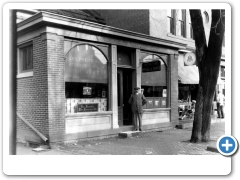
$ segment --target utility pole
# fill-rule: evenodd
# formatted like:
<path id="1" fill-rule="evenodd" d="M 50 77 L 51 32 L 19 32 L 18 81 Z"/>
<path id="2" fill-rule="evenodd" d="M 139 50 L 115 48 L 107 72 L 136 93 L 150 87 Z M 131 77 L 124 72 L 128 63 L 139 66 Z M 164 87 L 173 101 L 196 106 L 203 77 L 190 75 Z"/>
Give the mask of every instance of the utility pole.
<path id="1" fill-rule="evenodd" d="M 10 102 L 10 107 L 9 132 L 9 154 L 12 155 L 16 155 L 16 81 L 17 61 L 17 47 L 16 49 L 17 43 L 17 31 L 16 18 L 16 14 L 17 10 L 11 10 L 9 11 L 10 19 L 10 26 L 9 28 L 10 32 L 10 36 L 9 40 L 10 44 L 9 64 L 10 74 L 9 73 L 10 79 L 9 85 L 10 93 L 10 98 L 9 96 Z"/>

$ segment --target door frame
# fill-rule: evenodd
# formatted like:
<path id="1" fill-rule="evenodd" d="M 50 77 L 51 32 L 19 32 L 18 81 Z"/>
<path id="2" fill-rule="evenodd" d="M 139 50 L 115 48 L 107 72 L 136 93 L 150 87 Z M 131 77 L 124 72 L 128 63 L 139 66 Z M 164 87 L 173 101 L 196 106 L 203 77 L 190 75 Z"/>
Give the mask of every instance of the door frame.
<path id="1" fill-rule="evenodd" d="M 116 79 L 118 80 L 117 85 L 118 86 L 120 86 L 116 89 L 119 91 L 120 89 L 120 95 L 118 91 L 117 94 L 118 103 L 117 101 L 118 110 L 118 118 L 121 118 L 119 119 L 118 120 L 119 126 L 127 126 L 129 126 L 125 124 L 130 123 L 128 124 L 132 125 L 131 121 L 133 121 L 133 117 L 131 112 L 131 115 L 129 117 L 129 122 L 126 121 L 124 125 L 124 112 L 127 113 L 126 111 L 127 110 L 123 107 L 128 105 L 126 101 L 126 99 L 130 98 L 130 96 L 133 92 L 132 93 L 132 88 L 134 85 L 134 75 L 135 69 L 131 68 L 117 68 L 117 76 L 120 76 Z M 124 87 L 123 83 L 125 83 L 123 79 L 124 79 L 124 72 L 125 72 L 129 73 L 131 82 L 130 81 L 131 86 L 128 95 L 129 97 L 125 97 L 125 104 L 124 103 L 124 96 L 123 91 L 124 93 Z"/>
<path id="2" fill-rule="evenodd" d="M 123 126 L 123 85 L 122 87 L 123 81 L 123 73 L 122 69 L 117 69 L 117 98 L 118 102 L 117 100 L 118 114 L 118 122 L 119 126 Z"/>

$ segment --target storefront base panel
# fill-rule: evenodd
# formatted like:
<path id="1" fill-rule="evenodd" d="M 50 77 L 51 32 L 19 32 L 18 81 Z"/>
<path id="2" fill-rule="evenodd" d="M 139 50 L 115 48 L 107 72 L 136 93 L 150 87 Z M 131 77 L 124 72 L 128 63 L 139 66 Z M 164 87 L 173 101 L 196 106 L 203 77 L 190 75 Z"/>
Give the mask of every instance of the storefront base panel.
<path id="1" fill-rule="evenodd" d="M 143 113 L 142 122 L 143 125 L 154 124 L 169 122 L 170 122 L 169 111 L 146 111 Z"/>
<path id="2" fill-rule="evenodd" d="M 65 119 L 66 125 L 66 134 L 76 133 L 81 132 L 85 132 L 102 130 L 111 129 L 111 115 L 109 114 L 107 115 L 84 116 L 74 117 L 69 117 Z"/>
<path id="3" fill-rule="evenodd" d="M 50 143 L 59 142 L 63 142 L 74 141 L 82 139 L 85 139 L 97 137 L 102 137 L 107 136 L 116 135 L 121 131 L 118 129 L 105 129 L 107 130 L 102 130 L 86 132 L 77 133 L 69 134 L 65 134 L 51 135 L 50 138 Z"/>

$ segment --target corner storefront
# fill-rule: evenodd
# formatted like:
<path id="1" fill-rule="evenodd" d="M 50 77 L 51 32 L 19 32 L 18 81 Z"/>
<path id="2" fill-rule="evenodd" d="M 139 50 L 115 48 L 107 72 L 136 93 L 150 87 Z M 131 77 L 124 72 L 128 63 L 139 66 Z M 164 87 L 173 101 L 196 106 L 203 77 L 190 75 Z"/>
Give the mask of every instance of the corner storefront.
<path id="1" fill-rule="evenodd" d="M 141 87 L 142 91 L 148 101 L 144 107 L 143 120 L 143 129 L 152 129 L 167 126 L 178 122 L 178 108 L 177 104 L 178 98 L 178 49 L 183 49 L 187 45 L 152 37 L 82 20 L 45 12 L 40 12 L 18 24 L 18 38 L 17 111 L 21 116 L 52 142 L 63 141 L 109 135 L 132 129 L 133 116 L 127 102 L 135 86 Z M 40 142 L 42 140 L 18 117 L 18 139 Z"/>

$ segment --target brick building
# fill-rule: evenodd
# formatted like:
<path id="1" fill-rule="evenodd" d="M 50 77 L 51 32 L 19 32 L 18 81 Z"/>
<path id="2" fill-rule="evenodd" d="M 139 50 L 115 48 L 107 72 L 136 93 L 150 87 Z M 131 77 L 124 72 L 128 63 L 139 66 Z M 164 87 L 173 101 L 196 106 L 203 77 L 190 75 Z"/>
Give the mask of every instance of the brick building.
<path id="1" fill-rule="evenodd" d="M 105 20 L 107 25 L 149 35 L 155 37 L 173 41 L 186 44 L 186 48 L 182 49 L 179 49 L 178 66 L 179 92 L 179 99 L 189 101 L 193 99 L 196 100 L 199 79 L 198 70 L 196 62 L 195 49 L 195 45 L 190 17 L 189 10 L 181 9 L 150 9 L 148 10 L 99 10 L 98 13 L 102 15 Z M 225 95 L 225 44 L 223 44 L 221 61 L 219 77 L 218 84 L 216 89 L 222 91 Z M 210 33 L 211 19 L 211 9 L 201 9 L 205 31 L 206 39 L 208 43 Z"/>
<path id="2" fill-rule="evenodd" d="M 38 142 L 43 141 L 36 132 L 25 123 L 27 122 L 33 126 L 51 142 L 64 141 L 115 134 L 123 131 L 132 130 L 132 124 L 133 118 L 127 102 L 134 86 L 140 86 L 148 101 L 143 114 L 143 129 L 152 129 L 167 126 L 178 123 L 178 82 L 181 78 L 178 73 L 179 69 L 179 60 L 183 60 L 187 53 L 194 53 L 194 41 L 191 36 L 190 24 L 187 18 L 187 11 L 183 16 L 186 20 L 185 32 L 180 23 L 170 17 L 178 11 L 158 10 L 113 10 L 90 10 L 39 10 L 37 11 L 26 11 L 18 13 L 18 25 L 17 29 L 18 35 L 18 63 L 17 86 L 17 113 L 22 117 L 17 119 L 17 136 L 19 140 Z"/>

